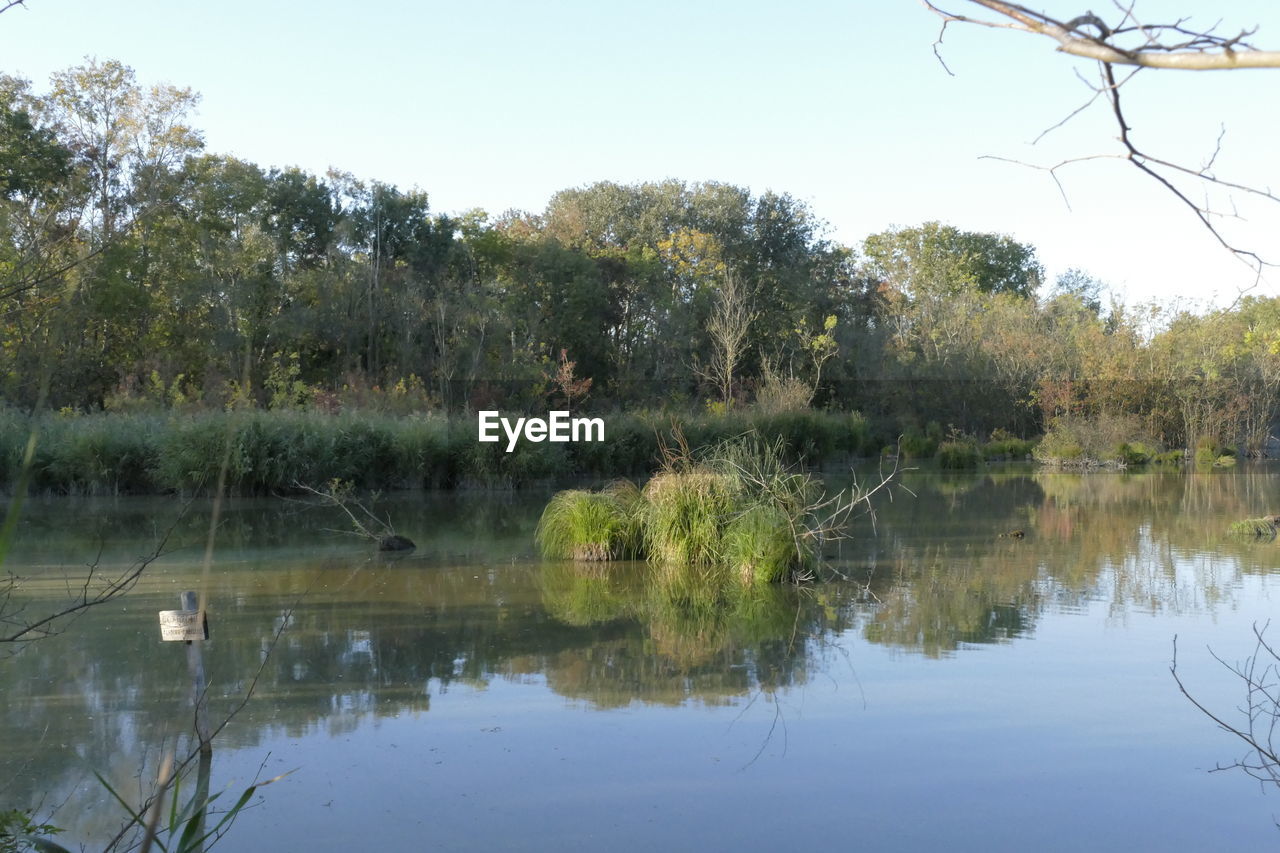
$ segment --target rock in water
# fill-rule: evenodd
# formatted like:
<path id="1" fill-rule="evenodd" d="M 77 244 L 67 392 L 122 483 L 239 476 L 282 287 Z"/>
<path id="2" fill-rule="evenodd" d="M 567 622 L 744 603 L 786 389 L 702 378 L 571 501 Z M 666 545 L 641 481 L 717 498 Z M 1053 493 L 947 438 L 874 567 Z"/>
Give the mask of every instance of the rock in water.
<path id="1" fill-rule="evenodd" d="M 388 535 L 379 540 L 378 550 L 386 552 L 414 550 L 416 547 L 415 543 L 406 537 L 398 535 Z"/>

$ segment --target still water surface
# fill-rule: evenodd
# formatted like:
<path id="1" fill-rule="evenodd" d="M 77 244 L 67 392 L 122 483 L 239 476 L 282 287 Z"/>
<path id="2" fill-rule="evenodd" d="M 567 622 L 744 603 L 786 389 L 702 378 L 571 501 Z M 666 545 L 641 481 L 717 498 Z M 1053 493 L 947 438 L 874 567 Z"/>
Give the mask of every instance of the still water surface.
<path id="1" fill-rule="evenodd" d="M 1207 772 L 1246 751 L 1181 697 L 1168 670 L 1177 634 L 1180 673 L 1197 697 L 1234 721 L 1244 691 L 1207 650 L 1235 662 L 1253 653 L 1251 626 L 1271 618 L 1280 591 L 1280 544 L 1230 541 L 1223 533 L 1231 520 L 1280 510 L 1280 468 L 1251 464 L 1227 472 L 1072 475 L 1001 466 L 979 475 L 905 474 L 905 485 L 832 554 L 845 580 L 772 590 L 722 608 L 693 612 L 666 603 L 645 589 L 642 564 L 587 570 L 535 558 L 531 532 L 548 493 L 400 495 L 379 504 L 420 547 L 406 558 L 376 558 L 362 542 L 329 532 L 343 523 L 328 511 L 275 500 L 233 501 L 226 507 L 208 590 L 212 640 L 204 646 L 215 720 L 237 705 L 261 666 L 255 694 L 216 741 L 212 786 L 230 800 L 255 778 L 294 772 L 264 789 L 217 848 L 224 851 L 405 849 L 490 850 L 815 849 L 948 850 L 1255 850 L 1280 845 L 1280 790 L 1263 788 L 1239 771 Z M 168 747 L 186 748 L 190 723 L 184 646 L 159 641 L 156 610 L 176 608 L 178 591 L 197 587 L 207 505 L 196 505 L 172 534 L 177 550 L 152 565 L 135 591 L 0 663 L 0 807 L 33 806 L 94 850 L 119 819 L 92 771 L 136 795 Z M 124 566 L 175 518 L 178 502 L 164 499 L 48 500 L 30 503 L 5 569 L 24 576 L 29 613 L 52 606 L 100 550 L 102 566 Z"/>

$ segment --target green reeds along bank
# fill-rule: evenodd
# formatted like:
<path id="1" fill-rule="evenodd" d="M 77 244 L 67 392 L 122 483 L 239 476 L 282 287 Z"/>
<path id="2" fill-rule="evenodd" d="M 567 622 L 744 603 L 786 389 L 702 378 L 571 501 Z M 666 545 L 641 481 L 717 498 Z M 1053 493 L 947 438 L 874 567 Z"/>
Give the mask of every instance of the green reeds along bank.
<path id="1" fill-rule="evenodd" d="M 608 415 L 608 441 L 573 444 L 522 443 L 510 454 L 497 444 L 477 443 L 474 416 L 434 414 L 397 416 L 371 411 L 346 411 L 334 414 L 316 410 L 156 411 L 43 414 L 34 418 L 0 404 L 0 489 L 11 488 L 20 476 L 26 447 L 33 428 L 39 437 L 29 476 L 35 491 L 78 494 L 198 493 L 212 491 L 227 460 L 227 488 L 236 495 L 290 492 L 297 483 L 319 484 L 338 478 L 364 489 L 463 487 L 512 488 L 565 475 L 624 476 L 650 471 L 660 451 L 659 435 L 675 426 L 695 445 L 712 445 L 751 431 L 780 444 L 786 459 L 809 465 L 871 450 L 867 421 L 859 414 L 811 411 L 771 414 L 757 412 L 671 416 L 658 413 Z"/>
<path id="2" fill-rule="evenodd" d="M 551 559 L 570 559 L 580 561 L 603 561 L 639 557 L 640 545 L 638 506 L 640 494 L 635 485 L 623 480 L 600 491 L 568 490 L 557 493 L 544 510 L 537 527 L 535 537 L 544 557 Z"/>
<path id="3" fill-rule="evenodd" d="M 1228 532 L 1233 535 L 1247 538 L 1266 539 L 1270 540 L 1275 538 L 1277 534 L 1277 528 L 1271 517 L 1246 519 L 1235 522 L 1229 526 Z"/>

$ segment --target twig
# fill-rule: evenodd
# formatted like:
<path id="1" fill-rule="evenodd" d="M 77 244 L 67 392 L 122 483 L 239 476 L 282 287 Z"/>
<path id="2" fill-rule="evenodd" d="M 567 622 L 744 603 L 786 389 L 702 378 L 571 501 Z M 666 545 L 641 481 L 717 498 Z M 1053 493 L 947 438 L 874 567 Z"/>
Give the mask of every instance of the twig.
<path id="1" fill-rule="evenodd" d="M 190 507 L 189 502 L 183 506 L 174 522 L 164 531 L 152 552 L 140 558 L 122 575 L 116 578 L 104 578 L 101 587 L 91 592 L 91 582 L 98 568 L 101 552 L 89 566 L 89 572 L 77 596 L 61 609 L 32 621 L 21 621 L 14 618 L 22 609 L 4 614 L 4 608 L 18 587 L 18 578 L 11 575 L 8 588 L 3 592 L 3 601 L 0 605 L 0 622 L 10 625 L 10 633 L 0 635 L 0 643 L 21 643 L 50 636 L 58 632 L 54 624 L 63 619 L 75 616 L 90 608 L 110 601 L 126 592 L 135 585 L 147 567 L 156 560 L 170 552 L 166 548 L 168 540 Z"/>

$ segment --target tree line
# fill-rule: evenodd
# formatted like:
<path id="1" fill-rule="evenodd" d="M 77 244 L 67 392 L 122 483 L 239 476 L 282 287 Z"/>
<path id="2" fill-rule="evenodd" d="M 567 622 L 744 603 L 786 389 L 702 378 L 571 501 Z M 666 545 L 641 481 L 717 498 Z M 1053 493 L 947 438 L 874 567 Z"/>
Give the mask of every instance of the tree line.
<path id="1" fill-rule="evenodd" d="M 857 409 L 902 429 L 923 429 L 931 422 L 981 436 L 999 428 L 1026 435 L 1042 432 L 1054 418 L 1119 418 L 1152 442 L 1188 447 L 1206 436 L 1260 450 L 1270 429 L 1280 371 L 1280 301 L 1256 297 L 1208 314 L 1108 302 L 1101 282 L 1075 269 L 1049 284 L 1033 247 L 999 234 L 970 232 L 935 222 L 886 230 L 853 247 L 833 241 L 815 211 L 791 195 L 712 182 L 598 183 L 557 192 L 541 212 L 434 212 L 425 193 L 331 170 L 323 176 L 207 152 L 191 117 L 199 97 L 188 88 L 140 85 L 133 70 L 117 61 L 92 61 L 53 75 L 45 91 L 18 77 L 0 76 L 0 392 L 11 406 L 69 411 L 237 407 L 341 409 L 398 405 L 412 410 L 541 409 L 565 403 L 590 410 L 741 407 Z"/>

